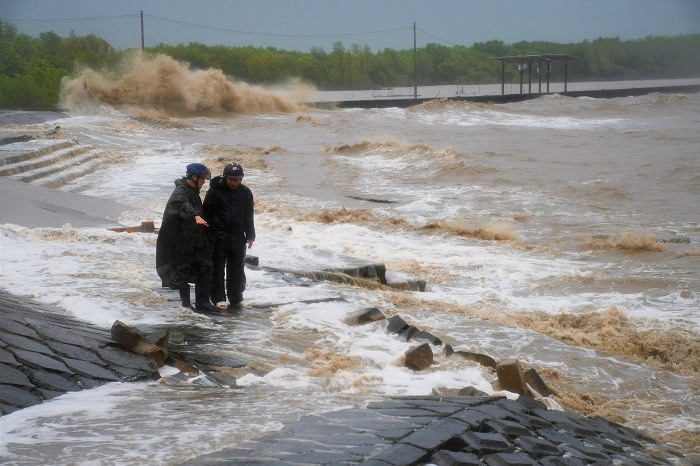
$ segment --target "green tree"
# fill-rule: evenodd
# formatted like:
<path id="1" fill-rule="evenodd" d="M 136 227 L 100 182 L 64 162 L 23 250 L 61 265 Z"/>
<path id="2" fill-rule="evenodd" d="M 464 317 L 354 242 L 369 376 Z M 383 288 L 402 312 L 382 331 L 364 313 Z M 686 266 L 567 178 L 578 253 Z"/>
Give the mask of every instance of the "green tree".
<path id="1" fill-rule="evenodd" d="M 71 70 L 78 66 L 85 66 L 95 69 L 112 66 L 119 60 L 119 55 L 113 47 L 108 42 L 94 34 L 90 34 L 85 36 L 77 36 L 72 31 L 69 36 L 61 41 L 57 52 L 56 65 L 65 69 Z"/>

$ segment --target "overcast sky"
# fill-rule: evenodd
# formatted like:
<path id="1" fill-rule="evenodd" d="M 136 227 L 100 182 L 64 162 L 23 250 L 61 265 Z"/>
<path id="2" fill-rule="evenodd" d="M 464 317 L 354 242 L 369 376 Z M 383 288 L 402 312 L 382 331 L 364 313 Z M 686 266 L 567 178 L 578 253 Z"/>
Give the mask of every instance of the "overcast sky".
<path id="1" fill-rule="evenodd" d="M 497 39 L 509 43 L 542 40 L 565 43 L 607 37 L 619 37 L 624 40 L 641 38 L 648 35 L 674 35 L 700 32 L 700 0 L 368 0 L 41 0 L 0 0 L 0 18 L 14 23 L 20 32 L 35 36 L 44 31 L 53 31 L 64 37 L 72 31 L 79 35 L 96 34 L 118 49 L 141 47 L 140 11 L 144 13 L 145 46 L 198 42 L 210 45 L 273 47 L 282 49 L 307 51 L 314 46 L 329 51 L 334 41 L 342 41 L 346 48 L 352 44 L 369 45 L 373 52 L 383 48 L 410 49 L 413 45 L 413 22 L 417 27 L 417 46 L 421 47 L 431 42 L 447 45 L 465 45 Z"/>

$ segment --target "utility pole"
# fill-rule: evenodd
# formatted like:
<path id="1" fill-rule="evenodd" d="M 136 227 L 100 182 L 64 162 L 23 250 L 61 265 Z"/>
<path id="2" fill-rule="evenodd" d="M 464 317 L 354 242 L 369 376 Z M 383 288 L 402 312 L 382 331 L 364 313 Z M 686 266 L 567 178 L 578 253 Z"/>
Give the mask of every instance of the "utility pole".
<path id="1" fill-rule="evenodd" d="M 141 43 L 142 51 L 146 50 L 145 49 L 144 40 L 144 25 L 143 16 L 143 12 L 141 9 L 140 13 L 141 27 Z"/>
<path id="2" fill-rule="evenodd" d="M 416 24 L 414 21 L 413 28 L 413 73 L 414 95 L 414 99 L 417 99 L 417 95 L 416 72 Z"/>

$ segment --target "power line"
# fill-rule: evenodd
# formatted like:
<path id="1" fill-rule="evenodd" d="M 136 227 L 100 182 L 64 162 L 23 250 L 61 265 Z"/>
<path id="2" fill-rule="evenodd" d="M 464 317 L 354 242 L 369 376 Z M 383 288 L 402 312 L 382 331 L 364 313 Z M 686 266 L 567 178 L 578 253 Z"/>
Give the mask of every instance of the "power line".
<path id="1" fill-rule="evenodd" d="M 453 46 L 457 46 L 457 45 L 446 40 L 440 38 L 426 31 L 419 28 L 418 29 L 418 30 L 438 40 L 446 43 Z"/>
<path id="2" fill-rule="evenodd" d="M 170 19 L 148 14 L 143 14 L 143 16 L 157 21 L 203 29 L 227 32 L 239 34 L 278 37 L 336 37 L 357 36 L 386 33 L 413 29 L 412 26 L 401 27 L 381 30 L 351 33 L 317 34 L 290 34 L 257 32 L 209 26 L 193 23 Z M 98 17 L 76 18 L 38 19 L 7 19 L 6 22 L 25 22 L 29 23 L 36 22 L 75 22 L 116 20 L 137 18 L 141 16 L 140 14 L 128 14 L 130 15 L 106 16 Z M 456 44 L 436 36 L 422 29 L 416 28 L 421 32 L 439 41 L 443 42 L 452 46 L 456 46 Z"/>
<path id="3" fill-rule="evenodd" d="M 97 21 L 118 19 L 135 18 L 141 16 L 138 14 L 130 14 L 132 15 L 109 16 L 101 17 L 79 18 L 70 18 L 48 19 L 6 19 L 5 22 L 65 22 L 88 21 Z"/>
<path id="4" fill-rule="evenodd" d="M 148 14 L 144 14 L 144 16 L 155 20 L 165 22 L 193 27 L 205 29 L 236 33 L 239 34 L 256 35 L 280 37 L 327 37 L 354 36 L 376 34 L 411 29 L 413 27 L 401 27 L 397 28 L 374 31 L 351 33 L 319 34 L 290 34 L 270 33 L 247 31 L 208 26 L 164 18 Z"/>

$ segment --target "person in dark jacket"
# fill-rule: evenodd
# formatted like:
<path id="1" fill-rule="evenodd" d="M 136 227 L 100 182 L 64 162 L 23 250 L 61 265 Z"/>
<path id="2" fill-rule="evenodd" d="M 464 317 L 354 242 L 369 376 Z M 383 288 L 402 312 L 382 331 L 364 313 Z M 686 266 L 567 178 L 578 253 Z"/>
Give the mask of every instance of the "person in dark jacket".
<path id="1" fill-rule="evenodd" d="M 229 163 L 224 169 L 223 175 L 213 178 L 203 203 L 205 218 L 209 219 L 211 236 L 214 244 L 212 287 L 211 295 L 215 303 L 225 301 L 227 295 L 230 309 L 241 304 L 246 284 L 244 265 L 246 246 L 251 249 L 255 239 L 254 216 L 254 201 L 252 191 L 241 183 L 244 175 L 242 166 L 237 163 Z"/>
<path id="2" fill-rule="evenodd" d="M 199 194 L 202 187 L 211 176 L 210 170 L 202 163 L 192 163 L 186 166 L 186 176 L 175 181 L 175 188 L 167 202 L 156 244 L 156 268 L 164 286 L 179 290 L 182 306 L 200 312 L 209 312 L 218 311 L 210 300 L 212 265 L 212 244 L 206 230 L 209 225 L 204 217 L 202 202 Z M 191 306 L 190 289 L 189 283 L 195 283 L 195 306 Z"/>

